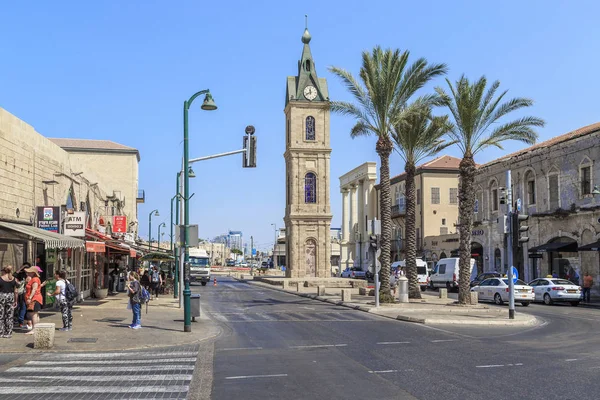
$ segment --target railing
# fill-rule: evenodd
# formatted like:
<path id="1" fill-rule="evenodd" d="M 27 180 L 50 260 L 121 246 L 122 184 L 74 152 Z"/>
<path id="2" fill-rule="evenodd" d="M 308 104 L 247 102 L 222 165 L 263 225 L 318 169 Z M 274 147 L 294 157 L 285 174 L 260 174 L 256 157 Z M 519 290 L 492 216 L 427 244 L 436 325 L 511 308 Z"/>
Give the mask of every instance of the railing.
<path id="1" fill-rule="evenodd" d="M 145 203 L 145 191 L 143 190 L 138 190 L 138 192 L 136 200 L 137 203 Z"/>
<path id="2" fill-rule="evenodd" d="M 391 208 L 391 217 L 393 218 L 401 216 L 404 216 L 406 212 L 405 210 L 405 206 L 395 205 L 394 204 Z"/>

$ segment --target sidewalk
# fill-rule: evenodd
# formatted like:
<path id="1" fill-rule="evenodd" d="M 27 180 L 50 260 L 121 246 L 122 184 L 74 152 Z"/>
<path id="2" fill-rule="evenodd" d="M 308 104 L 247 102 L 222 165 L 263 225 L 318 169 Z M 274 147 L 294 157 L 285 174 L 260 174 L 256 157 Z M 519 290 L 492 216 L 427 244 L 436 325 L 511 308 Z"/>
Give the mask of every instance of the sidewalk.
<path id="1" fill-rule="evenodd" d="M 519 311 L 513 320 L 508 319 L 508 308 L 493 307 L 483 304 L 472 306 L 460 306 L 456 304 L 454 299 L 439 299 L 437 294 L 422 293 L 423 299 L 411 299 L 409 303 L 385 304 L 375 307 L 373 296 L 358 295 L 358 289 L 352 289 L 351 302 L 341 302 L 341 289 L 331 288 L 326 288 L 326 294 L 322 296 L 316 295 L 316 288 L 310 287 L 301 287 L 299 293 L 294 287 L 294 290 L 284 290 L 280 287 L 259 282 L 248 280 L 251 284 L 283 292 L 313 299 L 394 319 L 418 323 L 436 325 L 456 324 L 465 325 L 510 326 L 534 326 L 540 322 L 534 317 Z"/>
<path id="2" fill-rule="evenodd" d="M 73 330 L 69 332 L 56 331 L 54 348 L 48 351 L 107 351 L 141 349 L 191 344 L 216 336 L 220 331 L 217 325 L 204 315 L 192 322 L 192 333 L 183 333 L 183 309 L 178 309 L 178 300 L 167 294 L 149 302 L 147 314 L 145 304 L 142 308 L 142 329 L 134 330 L 127 327 L 132 321 L 132 311 L 127 309 L 128 298 L 124 292 L 101 300 L 88 299 L 73 308 Z M 11 339 L 0 339 L 0 353 L 16 353 L 46 351 L 33 349 L 33 335 L 25 335 L 25 330 L 16 328 Z M 40 314 L 40 323 L 55 323 L 57 329 L 63 327 L 59 310 L 42 310 Z"/>

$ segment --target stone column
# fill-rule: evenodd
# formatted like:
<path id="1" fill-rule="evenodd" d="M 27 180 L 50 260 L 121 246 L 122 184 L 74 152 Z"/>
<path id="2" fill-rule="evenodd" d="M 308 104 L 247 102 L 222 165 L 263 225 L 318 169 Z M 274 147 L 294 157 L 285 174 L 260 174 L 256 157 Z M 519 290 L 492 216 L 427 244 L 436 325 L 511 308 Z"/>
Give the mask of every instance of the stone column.
<path id="1" fill-rule="evenodd" d="M 357 184 L 351 185 L 350 197 L 351 209 L 350 217 L 349 242 L 353 244 L 349 248 L 353 254 L 349 258 L 354 263 L 357 259 L 357 248 L 356 240 L 355 227 L 358 223 L 357 194 Z"/>
<path id="2" fill-rule="evenodd" d="M 349 236 L 349 222 L 350 224 L 349 217 L 349 192 L 347 188 L 342 188 L 342 228 L 342 241 L 347 243 Z"/>

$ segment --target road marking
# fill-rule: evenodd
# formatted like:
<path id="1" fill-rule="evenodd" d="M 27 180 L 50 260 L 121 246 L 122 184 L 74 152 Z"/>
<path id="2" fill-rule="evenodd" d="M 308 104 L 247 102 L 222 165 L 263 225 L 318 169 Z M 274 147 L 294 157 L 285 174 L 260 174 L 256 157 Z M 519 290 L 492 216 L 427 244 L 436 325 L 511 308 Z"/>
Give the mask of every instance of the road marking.
<path id="1" fill-rule="evenodd" d="M 262 347 L 241 347 L 239 348 L 230 348 L 216 349 L 219 351 L 230 351 L 247 350 L 261 350 L 264 348 Z"/>
<path id="2" fill-rule="evenodd" d="M 397 370 L 385 370 L 381 371 L 368 371 L 369 373 L 374 374 L 390 373 L 394 373 L 399 371 Z"/>
<path id="3" fill-rule="evenodd" d="M 77 373 L 82 372 L 131 372 L 133 366 L 121 367 L 102 367 L 98 366 L 82 367 L 29 367 L 26 365 L 21 367 L 14 367 L 9 370 L 9 372 L 21 372 L 25 373 L 40 372 L 73 372 Z M 185 370 L 194 370 L 194 364 L 174 364 L 172 365 L 150 365 L 142 367 L 144 371 Z"/>
<path id="4" fill-rule="evenodd" d="M 74 353 L 70 354 L 48 353 L 42 355 L 42 358 L 55 360 L 56 359 L 70 359 L 93 358 L 107 358 L 126 359 L 130 357 L 143 358 L 154 358 L 159 359 L 162 357 L 173 357 L 177 356 L 188 357 L 195 357 L 198 355 L 198 351 L 189 352 L 184 351 L 180 352 L 147 352 L 149 353 L 133 352 L 107 353 Z"/>
<path id="5" fill-rule="evenodd" d="M 59 360 L 37 361 L 28 361 L 25 365 L 70 365 L 76 365 L 85 364 L 98 365 L 96 364 L 103 365 L 109 363 L 112 365 L 119 364 L 147 364 L 149 360 L 112 360 L 108 361 L 104 360 Z M 165 363 L 196 362 L 197 358 L 172 358 L 168 359 L 160 359 L 160 363 Z"/>
<path id="6" fill-rule="evenodd" d="M 434 343 L 449 342 L 453 342 L 458 340 L 456 339 L 440 339 L 436 340 L 432 340 L 431 342 Z"/>
<path id="7" fill-rule="evenodd" d="M 163 380 L 178 380 L 191 381 L 192 377 L 192 374 L 173 374 L 171 375 L 114 375 L 110 376 L 110 381 L 136 382 L 143 381 L 148 381 L 157 382 Z M 55 376 L 35 375 L 24 376 L 19 374 L 18 379 L 26 379 L 27 382 L 32 382 L 55 381 L 63 378 Z M 70 376 L 66 379 L 69 381 L 97 382 L 106 382 L 107 377 L 103 375 L 104 376 Z M 0 378 L 0 382 L 8 383 L 9 382 L 14 383 L 16 378 Z"/>
<path id="8" fill-rule="evenodd" d="M 299 349 L 304 348 L 315 348 L 334 347 L 344 347 L 348 345 L 346 344 L 325 344 L 323 345 L 304 345 L 294 346 L 290 346 L 290 348 L 295 348 Z"/>
<path id="9" fill-rule="evenodd" d="M 315 308 L 314 307 L 310 307 L 302 306 L 304 307 L 300 307 L 308 310 L 315 310 Z"/>
<path id="10" fill-rule="evenodd" d="M 142 386 L 134 388 L 126 386 L 53 386 L 33 387 L 29 386 L 25 387 L 0 387 L 0 394 L 44 394 L 67 393 L 75 394 L 92 393 L 152 393 L 162 393 L 185 392 L 189 391 L 189 386 L 185 385 L 177 386 L 174 385 L 156 386 L 151 385 L 146 387 Z"/>
<path id="11" fill-rule="evenodd" d="M 565 362 L 571 362 L 576 361 L 579 359 L 566 359 Z"/>
<path id="12" fill-rule="evenodd" d="M 514 364 L 509 364 L 503 365 L 505 364 L 499 365 L 484 365 L 476 366 L 476 368 L 493 368 L 506 367 L 519 366 L 523 366 L 523 363 L 516 363 Z"/>
<path id="13" fill-rule="evenodd" d="M 407 341 L 397 341 L 395 342 L 378 342 L 375 344 L 380 345 L 384 345 L 401 344 L 408 344 L 411 342 Z"/>
<path id="14" fill-rule="evenodd" d="M 225 377 L 225 379 L 230 380 L 237 379 L 241 379 L 260 378 L 279 377 L 286 377 L 289 375 L 287 374 L 273 374 L 269 375 L 259 375 L 239 376 L 235 376 Z"/>

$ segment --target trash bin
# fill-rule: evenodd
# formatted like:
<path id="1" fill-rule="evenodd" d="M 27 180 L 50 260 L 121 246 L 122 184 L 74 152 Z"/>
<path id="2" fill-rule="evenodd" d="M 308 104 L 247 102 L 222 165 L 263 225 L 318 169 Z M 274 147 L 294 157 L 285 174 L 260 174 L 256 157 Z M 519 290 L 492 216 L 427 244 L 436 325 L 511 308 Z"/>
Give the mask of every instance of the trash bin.
<path id="1" fill-rule="evenodd" d="M 118 280 L 118 285 L 117 290 L 118 292 L 122 292 L 125 291 L 125 278 L 121 277 Z"/>
<path id="2" fill-rule="evenodd" d="M 191 306 L 190 308 L 191 312 L 192 321 L 195 321 L 195 317 L 200 317 L 201 313 L 200 305 L 200 301 L 201 295 L 199 294 L 191 294 L 190 298 Z"/>
<path id="3" fill-rule="evenodd" d="M 408 279 L 404 276 L 400 276 L 397 281 L 398 289 L 398 301 L 401 303 L 407 303 L 409 302 L 408 291 Z"/>

